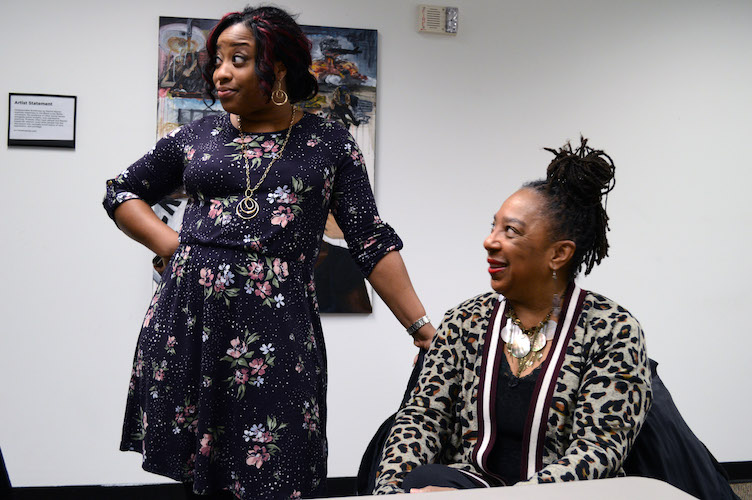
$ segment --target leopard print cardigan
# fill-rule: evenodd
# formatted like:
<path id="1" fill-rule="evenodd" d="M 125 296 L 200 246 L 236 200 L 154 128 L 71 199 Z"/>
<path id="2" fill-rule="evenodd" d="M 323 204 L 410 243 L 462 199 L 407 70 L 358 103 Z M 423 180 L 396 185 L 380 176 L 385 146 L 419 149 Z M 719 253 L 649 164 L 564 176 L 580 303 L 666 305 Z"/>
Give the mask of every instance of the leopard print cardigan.
<path id="1" fill-rule="evenodd" d="M 650 373 L 642 328 L 628 311 L 603 296 L 582 290 L 570 283 L 548 359 L 543 364 L 531 402 L 524 434 L 520 484 L 541 483 L 623 476 L 622 465 L 645 419 L 651 403 Z M 493 385 L 504 349 L 498 333 L 506 321 L 504 297 L 492 292 L 470 299 L 447 312 L 427 354 L 417 385 L 410 398 L 398 413 L 384 449 L 377 473 L 375 494 L 398 493 L 405 475 L 419 465 L 430 463 L 447 464 L 491 486 L 504 485 L 486 466 L 486 459 L 495 439 L 495 389 Z"/>

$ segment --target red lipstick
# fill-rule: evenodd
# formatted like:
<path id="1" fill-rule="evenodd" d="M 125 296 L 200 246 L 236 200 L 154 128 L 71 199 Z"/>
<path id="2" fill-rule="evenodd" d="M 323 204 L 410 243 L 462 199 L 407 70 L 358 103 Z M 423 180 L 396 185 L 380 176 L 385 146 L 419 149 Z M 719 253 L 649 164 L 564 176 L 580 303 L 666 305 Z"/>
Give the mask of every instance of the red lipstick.
<path id="1" fill-rule="evenodd" d="M 490 274 L 494 274 L 503 270 L 507 267 L 507 264 L 500 261 L 494 259 L 488 258 L 487 261 L 489 265 L 488 271 Z"/>

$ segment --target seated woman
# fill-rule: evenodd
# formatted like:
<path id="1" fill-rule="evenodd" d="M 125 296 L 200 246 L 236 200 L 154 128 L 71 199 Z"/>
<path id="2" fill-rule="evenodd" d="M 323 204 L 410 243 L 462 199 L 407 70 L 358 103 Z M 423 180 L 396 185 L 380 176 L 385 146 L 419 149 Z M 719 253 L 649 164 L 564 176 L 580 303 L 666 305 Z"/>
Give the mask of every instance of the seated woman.
<path id="1" fill-rule="evenodd" d="M 583 267 L 586 275 L 607 255 L 608 216 L 601 200 L 614 186 L 614 164 L 606 154 L 588 147 L 585 138 L 575 151 L 568 144 L 556 152 L 545 179 L 529 183 L 506 200 L 494 217 L 492 232 L 485 241 L 493 291 L 474 297 L 447 312 L 427 354 L 415 391 L 397 414 L 376 475 L 376 493 L 428 491 L 601 478 L 624 475 L 622 465 L 650 407 L 652 395 L 648 360 L 641 325 L 628 311 L 606 297 L 579 288 L 573 280 Z"/>

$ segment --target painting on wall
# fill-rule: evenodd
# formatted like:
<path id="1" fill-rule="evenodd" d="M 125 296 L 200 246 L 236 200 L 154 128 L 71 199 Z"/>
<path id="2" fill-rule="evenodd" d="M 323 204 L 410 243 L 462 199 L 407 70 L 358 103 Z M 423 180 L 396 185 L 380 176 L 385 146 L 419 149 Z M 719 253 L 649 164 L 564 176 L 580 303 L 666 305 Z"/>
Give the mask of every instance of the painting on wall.
<path id="1" fill-rule="evenodd" d="M 319 84 L 319 93 L 314 99 L 298 105 L 306 111 L 343 124 L 355 138 L 365 158 L 369 177 L 373 189 L 375 154 L 378 34 L 376 30 L 314 26 L 302 26 L 312 44 L 313 72 Z M 159 50 L 157 124 L 157 138 L 161 138 L 181 126 L 205 116 L 224 112 L 218 100 L 213 104 L 204 98 L 201 69 L 208 59 L 205 47 L 207 38 L 218 20 L 169 17 L 159 17 Z M 372 291 L 350 256 L 342 233 L 330 213 L 315 271 L 315 280 L 321 313 L 370 313 Z M 154 206 L 155 212 L 172 227 L 178 227 L 186 201 L 178 193 Z M 155 280 L 159 280 L 159 274 L 155 272 Z"/>
<path id="2" fill-rule="evenodd" d="M 312 68 L 319 85 L 319 95 L 304 104 L 306 110 L 340 123 L 348 129 L 358 144 L 364 156 L 372 186 L 374 178 L 377 80 L 377 31 L 371 30 L 314 26 L 301 26 L 312 43 Z M 371 313 L 370 290 L 349 254 L 341 231 L 330 214 L 326 225 L 324 237 L 315 272 L 315 278 L 321 312 Z"/>
<path id="3" fill-rule="evenodd" d="M 302 26 L 304 31 L 312 42 L 313 71 L 319 83 L 319 95 L 305 104 L 305 109 L 343 124 L 352 134 L 362 151 L 369 171 L 369 177 L 373 185 L 374 152 L 376 123 L 377 71 L 377 31 L 373 30 L 308 26 Z"/>
<path id="4" fill-rule="evenodd" d="M 208 59 L 205 45 L 209 34 L 218 20 L 165 17 L 160 17 L 159 24 L 158 96 L 157 115 L 157 138 L 161 138 L 180 126 L 208 115 L 223 113 L 219 100 L 212 104 L 203 98 L 204 81 L 200 70 Z"/>

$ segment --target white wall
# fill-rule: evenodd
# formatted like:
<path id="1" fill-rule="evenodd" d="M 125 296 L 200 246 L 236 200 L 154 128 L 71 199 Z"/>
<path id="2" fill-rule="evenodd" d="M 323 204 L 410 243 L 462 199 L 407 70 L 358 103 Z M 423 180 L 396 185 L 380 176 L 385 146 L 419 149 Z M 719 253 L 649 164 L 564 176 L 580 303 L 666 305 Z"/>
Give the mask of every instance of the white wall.
<path id="1" fill-rule="evenodd" d="M 458 301 L 489 289 L 481 243 L 499 204 L 524 181 L 542 176 L 551 155 L 541 150 L 584 134 L 616 160 L 618 185 L 609 200 L 611 257 L 581 284 L 612 297 L 630 309 L 644 323 L 651 356 L 661 362 L 661 374 L 689 425 L 721 461 L 752 460 L 752 436 L 740 423 L 752 414 L 749 322 L 744 310 L 752 300 L 750 257 L 752 212 L 749 201 L 752 94 L 752 4 L 746 1 L 454 0 L 460 11 L 460 33 L 456 38 L 420 35 L 415 30 L 416 4 L 402 0 L 286 0 L 284 5 L 301 13 L 301 23 L 378 29 L 380 37 L 379 93 L 376 188 L 381 211 L 406 241 L 403 254 L 418 292 L 435 320 Z M 7 117 L 7 92 L 78 95 L 78 130 L 76 151 L 0 147 L 0 223 L 2 267 L 0 361 L 0 443 L 12 480 L 16 486 L 160 482 L 164 479 L 142 472 L 138 455 L 117 452 L 124 403 L 138 327 L 149 300 L 149 253 L 119 234 L 100 207 L 105 180 L 149 150 L 155 138 L 158 16 L 216 17 L 243 4 L 227 0 L 165 0 L 106 2 L 79 0 L 9 0 L 0 5 L 2 59 L 0 117 Z M 330 356 L 330 476 L 354 475 L 369 436 L 399 402 L 414 353 L 405 333 L 379 301 L 372 316 L 323 319 Z"/>

